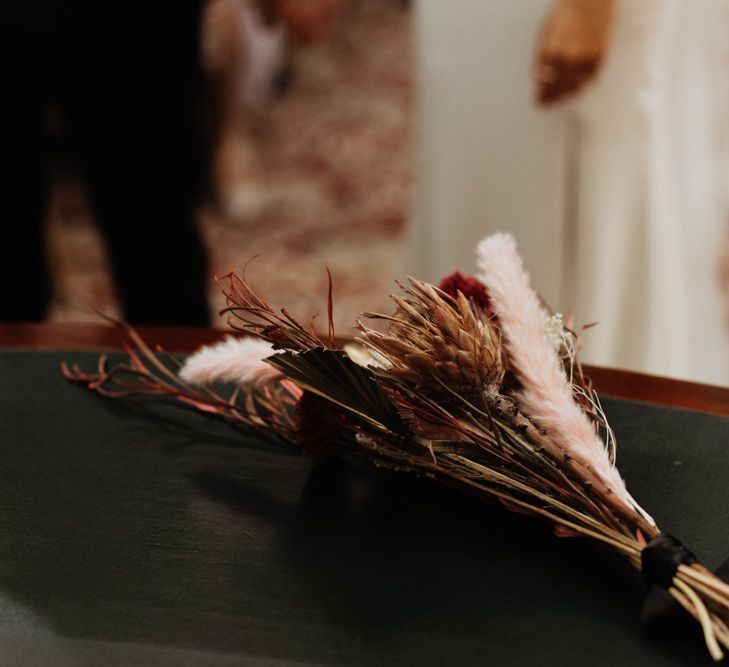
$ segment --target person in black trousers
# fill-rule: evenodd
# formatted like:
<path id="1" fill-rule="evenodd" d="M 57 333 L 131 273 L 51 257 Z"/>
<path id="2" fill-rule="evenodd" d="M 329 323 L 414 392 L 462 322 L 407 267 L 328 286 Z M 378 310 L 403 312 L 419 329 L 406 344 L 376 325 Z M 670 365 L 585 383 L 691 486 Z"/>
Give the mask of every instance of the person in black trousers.
<path id="1" fill-rule="evenodd" d="M 44 0 L 32 3 L 14 2 L 5 7 L 0 50 L 2 159 L 6 165 L 5 176 L 0 177 L 0 223 L 4 231 L 0 247 L 0 321 L 36 321 L 43 320 L 52 294 L 42 232 L 48 196 L 45 165 L 47 141 L 46 122 L 50 108 L 58 111 L 82 170 L 95 217 L 105 239 L 125 318 L 129 323 L 206 326 L 209 322 L 206 288 L 208 281 L 207 259 L 194 218 L 206 171 L 200 119 L 202 80 L 200 33 L 202 0 L 136 2 L 113 0 Z"/>

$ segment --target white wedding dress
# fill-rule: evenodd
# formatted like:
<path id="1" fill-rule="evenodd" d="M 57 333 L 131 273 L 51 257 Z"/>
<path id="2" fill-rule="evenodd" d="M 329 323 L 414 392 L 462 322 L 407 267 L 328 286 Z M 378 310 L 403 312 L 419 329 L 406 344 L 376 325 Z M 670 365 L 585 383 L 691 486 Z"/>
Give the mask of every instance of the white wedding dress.
<path id="1" fill-rule="evenodd" d="M 536 286 L 549 301 L 584 324 L 598 320 L 599 325 L 585 332 L 583 357 L 586 362 L 720 384 L 729 384 L 729 337 L 717 272 L 729 210 L 729 3 L 719 0 L 644 0 L 619 2 L 609 51 L 596 81 L 573 101 L 552 111 L 535 110 L 529 74 L 540 24 L 549 5 L 545 2 L 473 2 L 441 3 L 437 0 L 420 0 L 419 13 L 421 80 L 421 141 L 415 218 L 407 245 L 405 270 L 433 281 L 455 269 L 473 270 L 473 246 L 480 237 L 496 230 L 513 231 Z"/>

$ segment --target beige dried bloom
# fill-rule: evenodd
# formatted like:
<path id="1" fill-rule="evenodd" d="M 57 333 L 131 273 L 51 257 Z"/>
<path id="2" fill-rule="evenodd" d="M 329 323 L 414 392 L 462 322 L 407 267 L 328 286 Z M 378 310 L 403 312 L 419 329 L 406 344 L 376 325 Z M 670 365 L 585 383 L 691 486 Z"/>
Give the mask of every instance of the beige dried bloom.
<path id="1" fill-rule="evenodd" d="M 497 392 L 502 383 L 504 372 L 499 329 L 489 321 L 476 316 L 468 300 L 460 292 L 456 300 L 428 283 L 409 278 L 409 286 L 400 285 L 406 296 L 390 295 L 398 308 L 392 316 L 368 313 L 364 317 L 389 321 L 387 332 L 383 334 L 359 323 L 363 342 L 389 362 L 387 373 L 410 385 L 434 395 L 442 395 L 448 392 L 444 387 L 469 397 Z"/>

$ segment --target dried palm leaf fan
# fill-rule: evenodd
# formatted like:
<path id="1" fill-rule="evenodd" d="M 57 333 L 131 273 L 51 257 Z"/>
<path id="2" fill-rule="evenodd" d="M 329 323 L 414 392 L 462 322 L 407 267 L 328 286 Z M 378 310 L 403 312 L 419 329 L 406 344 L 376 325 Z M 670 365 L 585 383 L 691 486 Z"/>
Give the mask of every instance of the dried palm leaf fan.
<path id="1" fill-rule="evenodd" d="M 711 656 L 718 661 L 729 646 L 729 586 L 703 567 L 677 540 L 661 532 L 651 517 L 633 500 L 615 466 L 615 443 L 598 401 L 576 358 L 576 335 L 564 326 L 560 315 L 550 315 L 530 286 L 511 236 L 498 234 L 485 239 L 478 248 L 479 280 L 454 274 L 438 288 L 410 278 L 401 296 L 392 295 L 396 308 L 392 315 L 366 314 L 364 318 L 385 321 L 385 333 L 359 322 L 360 348 L 337 349 L 333 332 L 331 286 L 329 293 L 329 334 L 325 339 L 298 323 L 285 309 L 276 313 L 242 278 L 230 274 L 225 290 L 230 325 L 254 338 L 232 339 L 194 354 L 180 369 L 152 350 L 128 327 L 130 362 L 109 368 L 103 357 L 95 374 L 64 368 L 67 377 L 111 397 L 136 392 L 169 394 L 202 409 L 291 440 L 314 460 L 338 453 L 395 469 L 413 471 L 502 504 L 507 509 L 539 516 L 552 522 L 558 535 L 584 535 L 609 545 L 641 570 L 646 580 L 665 589 L 700 624 Z M 232 381 L 236 386 L 232 396 L 223 396 L 211 388 L 213 381 Z"/>

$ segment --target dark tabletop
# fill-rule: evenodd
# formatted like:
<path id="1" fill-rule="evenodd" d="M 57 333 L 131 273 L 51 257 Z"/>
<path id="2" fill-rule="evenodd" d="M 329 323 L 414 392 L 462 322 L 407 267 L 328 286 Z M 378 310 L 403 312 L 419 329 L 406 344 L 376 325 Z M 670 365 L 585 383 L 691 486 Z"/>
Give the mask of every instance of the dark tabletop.
<path id="1" fill-rule="evenodd" d="M 658 640 L 643 629 L 638 619 L 645 592 L 640 576 L 614 554 L 582 539 L 556 539 L 544 524 L 464 496 L 421 479 L 333 462 L 314 466 L 284 445 L 253 438 L 212 418 L 155 400 L 108 401 L 61 379 L 58 363 L 64 358 L 92 369 L 93 353 L 0 351 L 0 665 L 136 664 L 563 665 L 678 665 L 711 664 L 697 632 Z M 729 419 L 626 401 L 605 399 L 605 407 L 618 436 L 620 467 L 631 491 L 664 529 L 680 537 L 711 568 L 729 555 L 728 481 L 729 477 Z"/>

